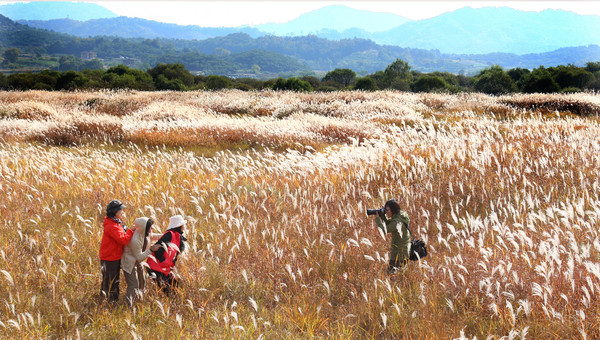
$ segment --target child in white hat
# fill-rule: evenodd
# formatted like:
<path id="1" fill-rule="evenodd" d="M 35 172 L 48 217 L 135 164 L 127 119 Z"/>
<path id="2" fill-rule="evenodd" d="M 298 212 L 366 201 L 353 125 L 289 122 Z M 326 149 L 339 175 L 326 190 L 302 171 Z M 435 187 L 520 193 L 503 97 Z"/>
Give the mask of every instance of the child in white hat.
<path id="1" fill-rule="evenodd" d="M 187 222 L 181 215 L 175 215 L 170 218 L 170 222 L 167 230 L 156 243 L 160 248 L 152 253 L 147 260 L 149 275 L 154 278 L 165 293 L 169 294 L 178 283 L 173 274 L 172 269 L 175 265 L 180 252 L 184 251 L 186 238 L 183 235 L 184 231 L 184 227 Z"/>

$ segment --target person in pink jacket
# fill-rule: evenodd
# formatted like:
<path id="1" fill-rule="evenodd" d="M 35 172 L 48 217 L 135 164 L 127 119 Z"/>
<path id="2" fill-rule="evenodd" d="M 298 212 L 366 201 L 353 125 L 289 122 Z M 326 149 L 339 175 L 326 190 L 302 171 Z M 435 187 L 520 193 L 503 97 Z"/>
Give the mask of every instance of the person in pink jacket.
<path id="1" fill-rule="evenodd" d="M 164 293 L 170 294 L 174 288 L 178 286 L 178 281 L 173 274 L 172 270 L 177 261 L 179 254 L 185 250 L 185 241 L 188 241 L 183 235 L 184 231 L 184 227 L 187 222 L 181 215 L 175 215 L 170 218 L 170 222 L 166 232 L 162 236 L 156 243 L 159 247 L 158 251 L 154 251 L 147 261 L 149 274 L 157 283 Z"/>

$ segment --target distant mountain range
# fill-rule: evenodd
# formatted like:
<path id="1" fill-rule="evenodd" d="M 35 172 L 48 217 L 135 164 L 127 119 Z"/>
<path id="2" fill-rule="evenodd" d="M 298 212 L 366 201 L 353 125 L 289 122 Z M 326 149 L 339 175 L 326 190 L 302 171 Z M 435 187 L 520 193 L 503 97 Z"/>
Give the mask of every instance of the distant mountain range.
<path id="1" fill-rule="evenodd" d="M 213 27 L 185 26 L 167 23 L 164 23 L 137 18 L 121 17 L 109 18 L 93 19 L 86 21 L 80 21 L 69 19 L 35 20 L 18 20 L 17 22 L 33 27 L 50 30 L 57 32 L 64 33 L 80 37 L 86 37 L 103 35 L 106 36 L 116 36 L 124 38 L 163 38 L 172 39 L 199 40 L 223 36 L 234 33 L 245 33 L 253 37 L 265 36 L 264 33 L 254 28 L 248 27 L 231 28 L 223 27 Z"/>
<path id="2" fill-rule="evenodd" d="M 118 15 L 107 9 L 99 5 L 91 3 L 79 2 L 36 1 L 29 2 L 21 2 L 10 4 L 0 6 L 0 14 L 12 19 L 13 20 L 45 20 L 69 18 L 74 20 L 85 21 L 93 19 L 118 17 Z"/>
<path id="3" fill-rule="evenodd" d="M 354 38 L 353 33 L 365 34 L 389 30 L 411 21 L 410 19 L 394 14 L 359 10 L 340 5 L 331 5 L 303 14 L 297 18 L 286 23 L 277 24 L 273 23 L 257 25 L 254 27 L 265 33 L 280 36 L 299 36 L 313 34 L 330 31 L 341 32 L 347 31 L 343 38 Z"/>
<path id="4" fill-rule="evenodd" d="M 206 73 L 233 75 L 255 72 L 257 76 L 289 75 L 313 71 L 321 74 L 337 68 L 349 68 L 362 74 L 383 70 L 398 57 L 407 61 L 413 69 L 425 72 L 440 71 L 473 74 L 490 65 L 498 64 L 505 68 L 549 66 L 572 64 L 583 66 L 587 61 L 600 61 L 600 16 L 582 15 L 556 10 L 528 12 L 492 7 L 476 9 L 467 7 L 429 19 L 415 21 L 393 14 L 358 10 L 339 5 L 329 6 L 304 14 L 286 23 L 238 27 L 205 27 L 164 23 L 138 18 L 120 17 L 97 4 L 77 2 L 28 2 L 0 6 L 0 12 L 17 21 L 20 25 L 0 15 L 0 43 L 4 48 L 16 47 L 28 53 L 71 54 L 78 56 L 85 51 L 96 51 L 98 58 L 136 58 L 142 65 L 153 66 L 158 62 L 181 62 L 190 70 Z M 73 36 L 86 38 L 77 40 Z"/>
<path id="5" fill-rule="evenodd" d="M 378 43 L 407 47 L 417 47 L 427 49 L 436 49 L 446 53 L 461 53 L 474 54 L 500 52 L 521 54 L 546 52 L 565 47 L 593 44 L 600 44 L 600 16 L 576 14 L 559 10 L 546 10 L 539 12 L 526 12 L 504 7 L 500 8 L 489 7 L 476 9 L 467 7 L 429 19 L 410 22 L 387 31 L 374 33 L 370 39 Z"/>
<path id="6" fill-rule="evenodd" d="M 437 50 L 443 53 L 468 54 L 507 53 L 521 54 L 542 53 L 566 47 L 600 44 L 600 15 L 580 15 L 559 10 L 547 10 L 540 12 L 526 12 L 503 7 L 490 7 L 475 9 L 467 7 L 428 19 L 413 21 L 398 15 L 358 10 L 339 5 L 329 6 L 304 14 L 286 23 L 258 25 L 254 27 L 216 28 L 169 24 L 136 18 L 118 17 L 100 6 L 88 3 L 48 2 L 32 2 L 0 6 L 0 12 L 12 19 L 27 25 L 83 37 L 98 35 L 129 37 L 187 39 L 206 39 L 239 32 L 245 33 L 255 38 L 266 35 L 287 36 L 315 35 L 322 38 L 337 40 L 359 38 L 372 40 L 378 44 L 412 48 Z M 87 13 L 89 20 L 81 18 Z"/>
<path id="7" fill-rule="evenodd" d="M 444 71 L 455 73 L 473 74 L 490 65 L 498 64 L 506 68 L 534 68 L 541 65 L 550 66 L 572 64 L 583 66 L 587 62 L 600 60 L 600 47 L 596 45 L 565 48 L 546 53 L 521 55 L 500 53 L 478 55 L 458 54 L 445 54 L 435 50 L 429 50 L 380 45 L 370 40 L 361 39 L 327 40 L 313 35 L 297 37 L 280 37 L 269 35 L 254 38 L 244 33 L 235 33 L 220 37 L 198 40 L 154 38 L 127 38 L 103 36 L 80 38 L 68 34 L 33 28 L 20 24 L 0 15 L 0 45 L 5 48 L 15 47 L 25 53 L 42 56 L 80 55 L 91 50 L 101 59 L 108 61 L 123 59 L 135 60 L 139 67 L 148 68 L 160 63 L 182 63 L 189 70 L 204 74 L 267 78 L 307 74 L 321 75 L 336 68 L 349 68 L 361 75 L 381 71 L 398 58 L 405 60 L 415 70 L 423 72 Z"/>

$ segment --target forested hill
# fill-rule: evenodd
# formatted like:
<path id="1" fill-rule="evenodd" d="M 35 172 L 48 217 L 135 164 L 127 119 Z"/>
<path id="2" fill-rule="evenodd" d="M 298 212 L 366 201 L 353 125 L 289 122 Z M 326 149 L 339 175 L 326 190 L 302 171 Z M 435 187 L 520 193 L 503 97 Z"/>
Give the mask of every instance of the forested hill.
<path id="1" fill-rule="evenodd" d="M 473 74 L 486 67 L 495 64 L 508 68 L 522 67 L 531 69 L 541 66 L 554 66 L 564 64 L 572 64 L 583 66 L 587 62 L 600 61 L 600 47 L 596 45 L 563 48 L 551 52 L 520 55 L 505 53 L 494 53 L 478 55 L 458 54 L 443 54 L 436 50 L 429 50 L 379 45 L 370 40 L 356 39 L 331 40 L 319 38 L 313 35 L 298 37 L 288 37 L 266 36 L 255 38 L 241 32 L 223 37 L 207 39 L 201 41 L 169 40 L 176 49 L 196 50 L 205 54 L 224 53 L 237 53 L 249 50 L 267 50 L 293 57 L 315 70 L 328 71 L 338 68 L 348 68 L 358 72 L 372 73 L 383 69 L 397 58 L 407 61 L 414 69 L 424 72 L 443 71 Z"/>
<path id="2" fill-rule="evenodd" d="M 78 21 L 75 15 L 69 16 L 70 20 L 65 20 L 66 15 L 55 17 L 51 20 L 18 21 L 33 27 L 47 29 L 82 37 L 101 35 L 118 36 L 124 38 L 136 37 L 140 38 L 207 39 L 234 33 L 246 33 L 254 38 L 265 35 L 286 36 L 298 36 L 314 35 L 332 40 L 361 38 L 371 40 L 378 44 L 432 50 L 438 50 L 442 53 L 481 54 L 502 52 L 518 54 L 543 53 L 566 47 L 585 46 L 592 44 L 600 45 L 600 15 L 582 15 L 561 10 L 523 11 L 505 7 L 463 8 L 426 19 L 412 21 L 404 17 L 388 13 L 379 13 L 354 9 L 341 5 L 331 5 L 306 13 L 288 22 L 235 27 L 202 27 L 202 22 L 198 21 L 198 26 L 169 24 L 136 18 L 100 16 L 94 20 Z M 8 17 L 14 20 L 26 18 Z"/>
<path id="3" fill-rule="evenodd" d="M 52 31 L 32 28 L 26 25 L 19 24 L 0 14 L 0 43 L 3 48 L 9 48 L 16 47 L 27 52 L 33 52 L 37 51 L 41 52 L 45 52 L 45 47 L 61 41 L 66 42 L 70 42 L 74 40 L 74 38 L 66 34 L 58 33 Z"/>
<path id="4" fill-rule="evenodd" d="M 82 52 L 92 51 L 96 53 L 98 58 L 106 61 L 124 59 L 136 61 L 136 65 L 145 68 L 150 68 L 159 63 L 173 63 L 178 62 L 184 64 L 188 69 L 206 74 L 231 75 L 250 73 L 262 77 L 272 77 L 282 74 L 295 74 L 301 72 L 310 72 L 310 68 L 293 58 L 271 51 L 247 49 L 240 53 L 218 52 L 214 54 L 206 54 L 198 51 L 183 47 L 185 40 L 160 39 L 126 39 L 115 37 L 99 36 L 91 38 L 80 38 L 61 33 L 38 29 L 16 23 L 0 14 L 0 44 L 4 49 L 17 48 L 22 53 L 36 55 L 40 57 L 46 55 L 54 56 L 67 55 L 80 56 Z"/>
<path id="5" fill-rule="evenodd" d="M 103 35 L 110 36 L 117 36 L 123 38 L 147 38 L 152 39 L 156 38 L 179 39 L 191 40 L 194 39 L 199 40 L 236 33 L 245 33 L 253 37 L 261 36 L 265 34 L 256 29 L 249 27 L 203 27 L 190 25 L 186 26 L 159 22 L 139 18 L 119 17 L 114 18 L 105 18 L 82 21 L 67 19 L 39 20 L 18 20 L 17 22 L 31 27 L 52 30 L 58 32 L 65 33 L 79 37 L 87 37 Z"/>
<path id="6" fill-rule="evenodd" d="M 200 40 L 125 38 L 104 36 L 80 38 L 21 25 L 0 15 L 0 43 L 4 49 L 15 47 L 24 53 L 55 56 L 66 55 L 80 56 L 82 52 L 92 51 L 101 59 L 108 60 L 119 58 L 136 59 L 136 67 L 149 68 L 160 62 L 167 63 L 180 62 L 188 69 L 206 74 L 234 76 L 241 74 L 263 77 L 286 76 L 315 71 L 324 73 L 339 68 L 348 68 L 363 74 L 384 70 L 390 63 L 399 58 L 408 62 L 413 69 L 424 72 L 443 71 L 472 74 L 492 64 L 498 64 L 506 68 L 534 68 L 541 65 L 548 66 L 573 63 L 582 67 L 587 61 L 600 61 L 600 51 L 597 45 L 574 48 L 567 48 L 548 53 L 520 56 L 512 54 L 465 55 L 447 55 L 435 50 L 414 49 L 379 45 L 367 39 L 347 39 L 336 41 L 319 38 L 315 36 L 291 37 L 266 36 L 255 38 L 243 33 L 231 34 L 223 37 Z"/>

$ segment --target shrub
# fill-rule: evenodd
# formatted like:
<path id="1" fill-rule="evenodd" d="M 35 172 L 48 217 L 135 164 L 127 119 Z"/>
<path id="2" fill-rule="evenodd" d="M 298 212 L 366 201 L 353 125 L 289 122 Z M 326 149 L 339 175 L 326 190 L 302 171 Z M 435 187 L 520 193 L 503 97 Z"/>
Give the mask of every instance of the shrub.
<path id="1" fill-rule="evenodd" d="M 586 88 L 587 89 L 591 90 L 600 91 L 600 79 L 596 79 L 595 81 L 590 82 Z"/>
<path id="2" fill-rule="evenodd" d="M 497 95 L 515 92 L 517 89 L 514 81 L 500 66 L 496 65 L 481 71 L 475 78 L 474 87 L 477 91 L 489 94 Z"/>
<path id="3" fill-rule="evenodd" d="M 374 79 L 370 77 L 362 77 L 357 80 L 355 84 L 354 89 L 358 90 L 371 91 L 375 91 L 379 89 Z"/>
<path id="4" fill-rule="evenodd" d="M 554 79 L 561 88 L 585 88 L 589 83 L 595 79 L 594 75 L 583 68 L 578 67 L 571 65 L 564 66 L 562 65 L 549 69 Z"/>
<path id="5" fill-rule="evenodd" d="M 154 80 L 156 88 L 160 90 L 174 90 L 174 87 L 181 87 L 182 84 L 186 89 L 194 85 L 195 78 L 181 63 L 169 64 L 164 64 L 160 63 L 153 68 L 147 71 L 152 77 Z"/>
<path id="6" fill-rule="evenodd" d="M 523 80 L 523 86 L 522 91 L 528 93 L 553 93 L 559 91 L 559 86 L 556 82 L 552 77 L 549 71 L 542 66 L 541 66 L 530 73 L 526 75 Z"/>
<path id="7" fill-rule="evenodd" d="M 231 82 L 228 77 L 213 75 L 209 75 L 207 78 L 205 85 L 207 89 L 212 90 L 219 90 L 228 88 L 231 86 Z"/>
<path id="8" fill-rule="evenodd" d="M 448 88 L 448 85 L 441 77 L 429 75 L 425 75 L 416 80 L 412 87 L 415 92 L 429 92 L 440 91 Z"/>
<path id="9" fill-rule="evenodd" d="M 286 80 L 282 78 L 278 78 L 273 86 L 273 90 L 285 90 L 302 92 L 313 91 L 312 85 L 306 81 L 301 80 L 293 77 Z"/>
<path id="10" fill-rule="evenodd" d="M 356 79 L 356 73 L 349 69 L 338 69 L 340 68 L 334 70 L 327 73 L 322 80 L 324 82 L 332 81 L 340 85 L 340 87 L 346 87 L 350 86 L 354 84 Z"/>

